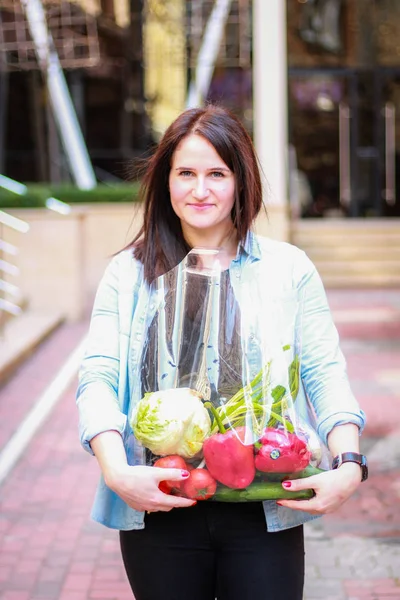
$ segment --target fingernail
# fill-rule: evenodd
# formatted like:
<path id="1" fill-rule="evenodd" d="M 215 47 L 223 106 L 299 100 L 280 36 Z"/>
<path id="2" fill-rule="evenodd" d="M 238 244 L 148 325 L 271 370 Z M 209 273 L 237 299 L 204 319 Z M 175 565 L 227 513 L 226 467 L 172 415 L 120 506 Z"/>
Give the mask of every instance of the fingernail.
<path id="1" fill-rule="evenodd" d="M 190 472 L 186 470 L 182 470 L 181 475 L 182 473 L 182 477 L 187 478 L 190 476 Z"/>
<path id="2" fill-rule="evenodd" d="M 282 484 L 284 488 L 290 488 L 292 484 L 291 483 L 290 481 L 284 481 Z"/>
<path id="3" fill-rule="evenodd" d="M 276 501 L 276 505 L 277 504 L 281 506 L 282 506 L 282 503 L 278 501 Z"/>

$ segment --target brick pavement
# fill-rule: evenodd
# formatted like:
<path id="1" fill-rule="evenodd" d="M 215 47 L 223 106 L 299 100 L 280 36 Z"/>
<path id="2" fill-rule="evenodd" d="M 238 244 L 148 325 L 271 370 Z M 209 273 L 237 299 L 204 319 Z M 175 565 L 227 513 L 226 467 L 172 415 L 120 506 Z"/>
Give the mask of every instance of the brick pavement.
<path id="1" fill-rule="evenodd" d="M 105 599 L 125 600 L 132 599 L 119 558 L 116 533 L 89 521 L 88 516 L 98 473 L 95 459 L 82 451 L 77 442 L 77 416 L 74 401 L 76 382 L 74 382 L 18 464 L 2 486 L 0 504 L 0 599 L 5 600 L 70 600 Z"/>
<path id="2" fill-rule="evenodd" d="M 52 336 L 44 341 L 36 350 L 30 359 L 21 365 L 9 380 L 0 387 L 0 449 L 5 445 L 17 428 L 21 420 L 55 376 L 68 355 L 75 347 L 84 334 L 87 328 L 86 323 L 62 324 Z"/>
<path id="3" fill-rule="evenodd" d="M 340 510 L 306 526 L 307 573 L 305 591 L 305 600 L 367 600 L 400 599 L 400 351 L 400 293 L 395 290 L 382 292 L 341 291 L 328 293 L 331 307 L 337 317 L 337 324 L 347 362 L 352 388 L 367 416 L 367 425 L 361 441 L 362 450 L 370 457 L 370 478 Z M 379 322 L 369 318 L 361 319 L 366 307 L 386 312 L 387 320 Z M 354 313 L 355 320 L 347 319 L 346 312 Z"/>
<path id="4" fill-rule="evenodd" d="M 331 292 L 329 298 L 337 316 L 353 388 L 369 418 L 362 444 L 366 452 L 377 459 L 373 462 L 369 481 L 338 512 L 308 524 L 306 530 L 307 571 L 306 575 L 305 600 L 369 600 L 400 599 L 400 452 L 396 459 L 400 426 L 400 337 L 396 331 L 400 320 L 400 293 L 370 295 L 366 301 L 361 293 Z M 117 534 L 90 521 L 88 516 L 97 479 L 97 467 L 94 459 L 82 451 L 77 442 L 77 416 L 74 401 L 75 381 L 54 410 L 0 489 L 0 600 L 133 600 L 119 556 Z M 34 395 L 44 386 L 43 371 L 48 372 L 56 348 L 62 347 L 54 341 L 41 349 L 18 373 L 18 382 L 14 379 L 0 391 L 0 415 L 10 420 L 10 428 L 15 429 L 14 409 L 19 418 L 24 409 L 30 406 Z M 362 311 L 365 304 L 387 310 L 392 316 L 388 323 L 350 323 L 343 310 Z M 24 386 L 24 369 L 31 373 Z"/>

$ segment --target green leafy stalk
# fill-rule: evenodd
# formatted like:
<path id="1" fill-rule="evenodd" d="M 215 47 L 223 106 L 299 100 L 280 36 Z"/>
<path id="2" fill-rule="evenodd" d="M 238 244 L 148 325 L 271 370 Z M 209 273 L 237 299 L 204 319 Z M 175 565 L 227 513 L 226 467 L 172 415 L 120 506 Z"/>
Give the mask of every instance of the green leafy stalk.
<path id="1" fill-rule="evenodd" d="M 295 355 L 289 367 L 289 384 L 291 396 L 294 401 L 298 394 L 299 389 L 300 373 L 300 365 L 299 356 Z"/>
<path id="2" fill-rule="evenodd" d="M 226 433 L 226 430 L 217 411 L 211 402 L 208 402 L 204 403 L 205 408 L 209 409 L 213 415 L 218 427 L 219 432 L 222 433 Z M 211 432 L 214 433 L 214 431 Z"/>
<path id="3" fill-rule="evenodd" d="M 250 400 L 253 414 L 258 421 L 262 424 L 269 409 L 262 402 L 263 398 L 267 395 L 269 374 L 270 370 L 270 363 L 267 363 L 259 372 L 250 383 L 239 390 L 222 406 L 211 408 L 211 403 L 206 403 L 214 418 L 212 423 L 211 434 L 221 430 L 221 425 L 225 431 L 225 426 L 236 427 L 246 424 L 245 423 Z M 294 431 L 292 423 L 287 419 L 283 417 L 283 413 L 284 409 L 287 404 L 287 390 L 283 385 L 278 385 L 270 392 L 274 403 L 270 406 L 269 421 L 264 425 L 273 426 L 279 422 L 290 432 Z M 290 395 L 293 400 L 297 397 L 299 386 L 299 359 L 296 354 L 288 369 Z M 288 350 L 291 346 L 285 345 L 282 350 Z"/>
<path id="4" fill-rule="evenodd" d="M 271 410 L 270 416 L 271 414 L 271 418 L 267 425 L 271 426 L 272 426 L 273 419 L 274 420 L 280 422 L 284 427 L 285 429 L 291 433 L 294 433 L 294 428 L 291 422 L 280 415 L 272 411 Z"/>
<path id="5" fill-rule="evenodd" d="M 266 392 L 266 386 L 263 380 L 269 374 L 269 364 L 267 364 L 255 377 L 250 384 L 243 387 L 222 406 L 217 408 L 213 407 L 212 413 L 214 417 L 211 429 L 212 433 L 220 429 L 220 425 L 216 417 L 218 415 L 222 425 L 229 424 L 234 427 L 244 424 L 246 414 L 248 407 L 247 397 L 251 399 L 253 411 L 259 416 L 265 415 L 265 408 L 257 402 L 262 399 Z"/>
<path id="6" fill-rule="evenodd" d="M 214 411 L 217 413 L 220 420 L 223 426 L 228 425 L 235 427 L 237 427 L 245 424 L 246 420 L 246 415 L 248 411 L 248 408 L 244 402 L 241 406 L 236 407 L 234 411 L 230 412 L 228 417 L 224 411 L 224 407 L 217 408 L 213 407 Z M 253 414 L 260 420 L 266 413 L 266 408 L 260 405 L 253 405 L 252 410 Z M 211 427 L 211 433 L 215 433 L 216 431 L 221 430 L 217 420 L 215 418 Z M 205 404 L 206 408 L 209 403 L 208 403 Z"/>

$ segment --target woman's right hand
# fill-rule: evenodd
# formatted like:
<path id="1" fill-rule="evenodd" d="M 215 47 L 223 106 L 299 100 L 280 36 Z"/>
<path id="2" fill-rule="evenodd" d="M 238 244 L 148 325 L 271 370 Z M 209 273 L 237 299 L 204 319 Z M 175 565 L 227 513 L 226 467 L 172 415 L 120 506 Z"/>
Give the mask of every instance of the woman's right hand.
<path id="1" fill-rule="evenodd" d="M 158 511 L 168 511 L 177 508 L 193 506 L 197 502 L 190 499 L 165 494 L 158 487 L 159 483 L 164 480 L 172 480 L 181 481 L 187 479 L 190 475 L 188 471 L 171 468 L 163 468 L 144 466 L 132 466 L 125 464 L 122 468 L 105 473 L 105 481 L 107 486 L 119 496 L 127 504 L 132 508 L 139 511 L 157 512 Z"/>

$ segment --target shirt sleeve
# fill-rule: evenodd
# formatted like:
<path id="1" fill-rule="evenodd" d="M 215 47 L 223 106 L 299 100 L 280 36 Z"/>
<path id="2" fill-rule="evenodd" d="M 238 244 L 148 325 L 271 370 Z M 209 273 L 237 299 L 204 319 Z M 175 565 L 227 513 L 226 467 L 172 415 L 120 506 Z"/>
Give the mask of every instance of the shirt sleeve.
<path id="1" fill-rule="evenodd" d="M 299 315 L 301 332 L 301 377 L 308 397 L 315 411 L 317 419 L 317 432 L 326 445 L 328 435 L 334 427 L 352 422 L 358 426 L 361 434 L 365 424 L 365 413 L 360 409 L 359 405 L 352 392 L 347 373 L 346 362 L 339 344 L 339 336 L 331 315 L 325 291 L 320 277 L 315 267 L 303 251 L 299 251 L 299 256 L 295 269 L 295 276 L 300 299 L 300 311 Z"/>
<path id="2" fill-rule="evenodd" d="M 118 256 L 111 261 L 106 270 L 99 285 L 94 303 L 84 358 L 79 371 L 79 383 L 76 396 L 79 415 L 79 432 L 81 443 L 86 450 L 93 454 L 90 444 L 91 439 L 100 433 L 110 430 L 118 431 L 122 437 L 126 424 L 126 416 L 120 410 L 118 399 L 118 394 L 120 363 L 119 329 L 118 290 Z"/>

